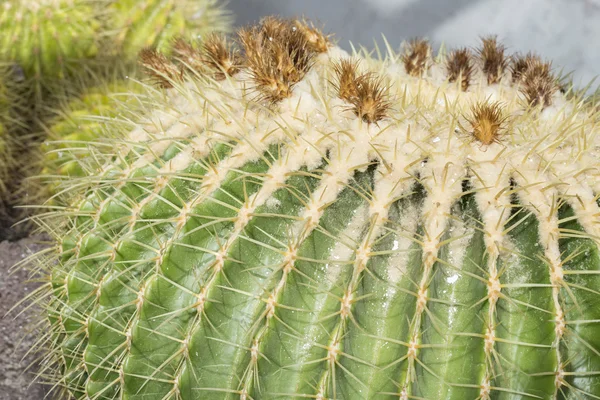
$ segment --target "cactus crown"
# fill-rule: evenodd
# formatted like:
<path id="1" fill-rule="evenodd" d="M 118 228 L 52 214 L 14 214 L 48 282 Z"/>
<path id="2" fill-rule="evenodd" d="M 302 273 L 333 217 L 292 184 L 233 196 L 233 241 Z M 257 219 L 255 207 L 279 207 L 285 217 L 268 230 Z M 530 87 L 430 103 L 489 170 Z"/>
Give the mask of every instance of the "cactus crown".
<path id="1" fill-rule="evenodd" d="M 429 44 L 421 39 L 409 43 L 404 54 L 375 59 L 362 52 L 350 56 L 307 22 L 270 18 L 238 33 L 239 51 L 224 38 L 214 37 L 200 47 L 181 42 L 172 59 L 147 49 L 141 59 L 161 87 L 147 112 L 109 155 L 101 151 L 86 160 L 98 173 L 69 180 L 70 190 L 80 193 L 80 202 L 50 215 L 44 224 L 60 243 L 58 260 L 48 259 L 49 281 L 39 300 L 45 302 L 49 315 L 47 374 L 76 398 L 106 399 L 429 398 L 592 398 L 600 395 L 598 239 L 600 235 L 598 114 L 575 95 L 570 100 L 558 91 L 550 67 L 532 56 L 510 62 L 498 41 L 485 37 L 477 55 L 465 48 L 432 58 Z"/>

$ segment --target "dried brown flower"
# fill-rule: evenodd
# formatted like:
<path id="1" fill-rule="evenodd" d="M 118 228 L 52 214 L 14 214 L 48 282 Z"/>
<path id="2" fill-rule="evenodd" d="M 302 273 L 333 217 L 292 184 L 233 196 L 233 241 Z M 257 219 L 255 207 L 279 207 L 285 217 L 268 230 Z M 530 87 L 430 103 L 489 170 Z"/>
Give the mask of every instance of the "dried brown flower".
<path id="1" fill-rule="evenodd" d="M 540 105 L 544 107 L 551 105 L 553 95 L 559 88 L 557 80 L 551 72 L 551 64 L 548 62 L 544 62 L 539 59 L 533 59 L 528 63 L 526 69 L 521 73 L 520 82 L 520 90 L 529 106 L 535 106 Z"/>
<path id="2" fill-rule="evenodd" d="M 365 73 L 356 78 L 356 96 L 351 98 L 349 102 L 353 105 L 353 110 L 356 115 L 364 121 L 368 123 L 375 123 L 386 117 L 391 106 L 389 99 L 389 89 L 384 83 L 383 79 L 374 73 Z"/>
<path id="3" fill-rule="evenodd" d="M 446 66 L 449 82 L 456 82 L 459 78 L 461 81 L 461 88 L 464 92 L 468 89 L 474 70 L 474 68 L 470 51 L 466 48 L 454 50 L 449 54 L 446 62 Z"/>
<path id="4" fill-rule="evenodd" d="M 243 62 L 237 50 L 232 45 L 228 43 L 225 36 L 217 33 L 213 33 L 207 37 L 205 41 L 202 44 L 202 60 L 208 67 L 215 71 L 215 77 L 217 80 L 221 80 L 225 79 L 226 75 L 231 76 L 235 75 L 241 69 Z"/>
<path id="5" fill-rule="evenodd" d="M 173 87 L 173 83 L 183 79 L 183 70 L 172 62 L 163 54 L 152 48 L 145 48 L 139 52 L 139 61 L 147 73 L 154 81 L 157 86 L 164 88 L 169 88 Z"/>
<path id="6" fill-rule="evenodd" d="M 495 36 L 491 36 L 482 38 L 482 47 L 477 51 L 482 64 L 482 71 L 487 77 L 488 84 L 498 83 L 502 77 L 502 76 L 508 65 L 508 60 L 505 54 L 505 47 L 501 44 L 499 44 Z"/>
<path id="7" fill-rule="evenodd" d="M 293 86 L 301 80 L 312 66 L 315 54 L 303 33 L 295 27 L 293 22 L 274 17 L 266 17 L 259 25 L 241 29 L 238 33 L 239 40 L 245 52 L 245 65 L 249 68 L 257 89 L 265 100 L 275 103 L 291 95 Z"/>
<path id="8" fill-rule="evenodd" d="M 348 59 L 344 59 L 337 63 L 333 63 L 333 69 L 337 79 L 334 84 L 340 98 L 348 102 L 357 96 L 357 83 L 359 62 L 356 60 Z"/>
<path id="9" fill-rule="evenodd" d="M 330 39 L 328 35 L 324 35 L 321 30 L 315 27 L 312 23 L 303 19 L 295 21 L 295 26 L 305 37 L 309 45 L 315 53 L 323 53 L 329 50 L 330 44 Z"/>
<path id="10" fill-rule="evenodd" d="M 542 62 L 539 56 L 532 53 L 529 53 L 525 55 L 517 54 L 512 57 L 512 61 L 510 69 L 513 83 L 515 83 L 520 80 L 522 75 L 529 66 L 533 64 Z"/>
<path id="11" fill-rule="evenodd" d="M 337 81 L 334 85 L 338 92 L 339 97 L 353 106 L 349 108 L 360 118 L 367 123 L 375 123 L 386 117 L 391 106 L 389 99 L 389 89 L 384 83 L 383 79 L 372 72 L 358 74 L 358 61 L 350 59 L 345 59 L 333 64 L 333 69 L 337 77 Z"/>
<path id="12" fill-rule="evenodd" d="M 202 72 L 205 68 L 202 58 L 201 52 L 196 46 L 186 39 L 182 37 L 177 37 L 173 42 L 173 54 L 174 58 L 185 66 L 193 71 Z"/>
<path id="13" fill-rule="evenodd" d="M 483 102 L 475 104 L 470 108 L 471 116 L 467 118 L 472 128 L 472 132 L 473 137 L 484 145 L 488 145 L 500 142 L 500 135 L 506 118 L 503 114 L 502 106 L 499 102 L 492 103 Z"/>
<path id="14" fill-rule="evenodd" d="M 408 44 L 405 52 L 401 58 L 407 73 L 412 76 L 419 77 L 427 70 L 429 60 L 431 53 L 431 46 L 427 40 L 417 38 L 410 41 Z"/>

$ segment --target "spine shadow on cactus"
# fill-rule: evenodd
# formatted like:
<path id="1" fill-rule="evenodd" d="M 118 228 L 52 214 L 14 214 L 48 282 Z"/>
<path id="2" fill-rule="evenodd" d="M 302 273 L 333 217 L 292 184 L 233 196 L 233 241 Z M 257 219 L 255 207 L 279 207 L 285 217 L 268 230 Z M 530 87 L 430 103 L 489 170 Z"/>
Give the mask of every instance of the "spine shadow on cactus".
<path id="1" fill-rule="evenodd" d="M 78 182 L 91 182 L 70 207 L 48 215 L 47 230 L 56 237 L 58 257 L 41 266 L 50 273 L 49 291 L 38 294 L 49 315 L 47 373 L 74 398 L 107 399 L 303 399 L 575 399 L 600 397 L 599 288 L 598 113 L 579 99 L 562 96 L 548 64 L 533 55 L 509 61 L 497 40 L 485 37 L 477 56 L 466 48 L 433 58 L 428 43 L 413 40 L 401 56 L 390 51 L 385 59 L 374 59 L 362 51 L 351 57 L 308 23 L 270 17 L 238 34 L 243 60 L 229 48 L 228 38 L 211 38 L 211 46 L 187 47 L 173 59 L 147 49 L 142 60 L 163 92 L 125 140 L 116 140 L 112 160 L 86 158 L 91 175 L 67 180 L 77 192 Z"/>

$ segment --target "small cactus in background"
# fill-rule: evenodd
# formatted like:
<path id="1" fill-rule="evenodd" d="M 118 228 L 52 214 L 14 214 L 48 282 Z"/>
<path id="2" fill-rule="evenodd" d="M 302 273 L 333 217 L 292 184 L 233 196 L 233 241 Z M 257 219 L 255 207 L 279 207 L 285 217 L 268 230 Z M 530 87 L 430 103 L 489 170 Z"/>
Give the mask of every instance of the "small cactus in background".
<path id="1" fill-rule="evenodd" d="M 430 45 L 420 39 L 408 44 L 405 54 L 390 54 L 384 59 L 343 52 L 312 26 L 302 22 L 267 18 L 261 24 L 239 31 L 237 43 L 216 35 L 197 49 L 182 42 L 172 59 L 148 49 L 141 58 L 163 94 L 125 139 L 115 140 L 112 155 L 92 147 L 87 176 L 67 179 L 82 201 L 50 214 L 43 225 L 58 239 L 57 256 L 46 261 L 49 277 L 46 290 L 36 293 L 48 312 L 46 377 L 77 399 L 253 399 L 296 398 L 333 399 L 579 399 L 600 397 L 600 181 L 598 112 L 576 96 L 568 99 L 560 92 L 550 66 L 536 56 L 511 62 L 496 39 L 485 38 L 478 53 L 463 48 L 432 58 Z"/>
<path id="2" fill-rule="evenodd" d="M 217 0 L 112 0 L 109 8 L 108 19 L 109 33 L 111 41 L 111 46 L 121 52 L 126 58 L 135 59 L 139 51 L 147 47 L 152 47 L 164 51 L 169 50 L 174 39 L 181 36 L 189 38 L 199 38 L 212 31 L 226 31 L 230 23 L 230 17 L 223 7 L 224 2 Z"/>
<path id="3" fill-rule="evenodd" d="M 49 82 L 58 78 L 64 78 L 73 63 L 96 56 L 98 49 L 97 40 L 100 26 L 94 8 L 89 1 L 83 0 L 5 0 L 0 7 L 0 61 L 16 63 L 23 69 L 25 76 L 38 82 L 42 81 Z"/>
<path id="4" fill-rule="evenodd" d="M 59 194 L 61 181 L 70 177 L 77 177 L 84 176 L 88 173 L 82 168 L 80 160 L 89 155 L 88 147 L 92 143 L 104 139 L 110 139 L 110 135 L 115 135 L 120 131 L 115 127 L 120 123 L 126 123 L 127 119 L 140 101 L 135 94 L 141 90 L 142 85 L 132 80 L 122 80 L 118 80 L 85 89 L 79 97 L 71 100 L 59 110 L 55 111 L 56 115 L 50 122 L 46 128 L 47 134 L 46 141 L 40 146 L 41 158 L 41 174 L 34 179 L 42 184 L 37 198 L 41 199 L 51 197 Z M 111 132 L 104 127 L 108 124 L 112 127 Z M 67 192 L 58 197 L 68 196 Z M 61 201 L 53 198 L 53 202 Z"/>

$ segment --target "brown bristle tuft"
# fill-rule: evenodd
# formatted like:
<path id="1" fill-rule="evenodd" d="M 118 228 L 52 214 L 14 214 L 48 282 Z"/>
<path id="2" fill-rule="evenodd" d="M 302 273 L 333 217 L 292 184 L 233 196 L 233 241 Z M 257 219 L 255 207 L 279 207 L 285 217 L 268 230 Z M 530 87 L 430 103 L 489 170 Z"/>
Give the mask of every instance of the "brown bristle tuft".
<path id="1" fill-rule="evenodd" d="M 344 59 L 337 63 L 333 63 L 333 69 L 336 75 L 336 82 L 334 84 L 340 98 L 348 102 L 349 102 L 358 95 L 357 90 L 357 82 L 359 61 L 350 59 Z"/>
<path id="2" fill-rule="evenodd" d="M 359 62 L 351 59 L 346 59 L 332 65 L 338 81 L 334 85 L 338 92 L 339 97 L 352 105 L 351 109 L 357 117 L 368 123 L 375 123 L 386 117 L 391 106 L 389 99 L 389 89 L 384 83 L 383 79 L 372 72 L 369 72 L 359 75 L 358 70 Z"/>
<path id="3" fill-rule="evenodd" d="M 200 72 L 204 70 L 204 63 L 202 59 L 202 55 L 199 49 L 186 39 L 181 37 L 177 37 L 173 42 L 173 54 L 177 61 L 178 61 L 193 71 Z"/>
<path id="4" fill-rule="evenodd" d="M 290 96 L 294 85 L 301 80 L 312 66 L 316 54 L 312 49 L 304 34 L 294 26 L 294 22 L 273 17 L 266 17 L 259 25 L 241 29 L 238 33 L 239 39 L 245 52 L 245 62 L 251 73 L 257 89 L 264 99 L 272 103 L 278 102 L 285 98 Z"/>
<path id="5" fill-rule="evenodd" d="M 237 50 L 232 45 L 228 43 L 225 36 L 217 33 L 211 33 L 202 44 L 202 60 L 208 67 L 215 71 L 215 79 L 220 80 L 225 79 L 226 75 L 232 76 L 240 71 L 243 62 Z"/>
<path id="6" fill-rule="evenodd" d="M 382 78 L 373 73 L 366 73 L 356 78 L 357 95 L 349 101 L 353 106 L 354 113 L 365 122 L 370 123 L 375 123 L 386 117 L 391 106 L 389 99 L 389 89 L 384 83 Z"/>
<path id="7" fill-rule="evenodd" d="M 551 71 L 551 63 L 539 60 L 534 60 L 528 64 L 521 76 L 520 81 L 521 81 L 520 88 L 521 93 L 523 94 L 528 105 L 534 107 L 538 105 L 546 107 L 552 104 L 552 96 L 559 88 L 557 81 Z"/>
<path id="8" fill-rule="evenodd" d="M 279 39 L 279 35 L 284 35 L 291 27 L 291 21 L 275 16 L 266 16 L 261 20 L 260 25 L 260 29 L 263 35 L 269 40 L 274 40 Z"/>
<path id="9" fill-rule="evenodd" d="M 531 65 L 543 62 L 539 56 L 532 53 L 528 53 L 527 55 L 517 54 L 512 57 L 511 69 L 511 73 L 513 84 L 520 80 L 523 74 Z"/>
<path id="10" fill-rule="evenodd" d="M 408 74 L 415 77 L 420 77 L 427 70 L 431 52 L 431 46 L 427 40 L 417 38 L 410 41 L 407 46 L 405 53 L 402 55 L 401 59 Z"/>
<path id="11" fill-rule="evenodd" d="M 331 44 L 329 35 L 324 35 L 321 30 L 315 27 L 312 23 L 304 19 L 295 21 L 295 26 L 305 37 L 308 43 L 311 47 L 314 52 L 318 53 L 322 53 L 327 52 Z"/>
<path id="12" fill-rule="evenodd" d="M 139 62 L 144 68 L 146 72 L 154 81 L 156 85 L 162 88 L 169 88 L 173 87 L 173 82 L 182 81 L 183 77 L 183 73 L 182 69 L 169 60 L 165 55 L 152 48 L 145 48 L 139 52 Z"/>
<path id="13" fill-rule="evenodd" d="M 464 92 L 468 89 L 472 75 L 474 71 L 474 68 L 470 51 L 466 48 L 464 48 L 455 50 L 450 53 L 446 62 L 446 66 L 449 82 L 455 82 L 459 79 L 461 79 L 461 88 Z"/>
<path id="14" fill-rule="evenodd" d="M 505 54 L 505 47 L 501 44 L 498 43 L 496 36 L 482 37 L 482 47 L 477 51 L 482 64 L 482 70 L 486 76 L 488 84 L 494 84 L 499 82 L 508 65 L 508 60 Z"/>
<path id="15" fill-rule="evenodd" d="M 486 103 L 477 103 L 471 107 L 471 117 L 466 119 L 470 124 L 472 128 L 472 133 L 473 137 L 484 145 L 488 145 L 500 142 L 500 135 L 506 118 L 503 114 L 502 106 L 499 102 L 491 103 L 484 102 Z"/>

